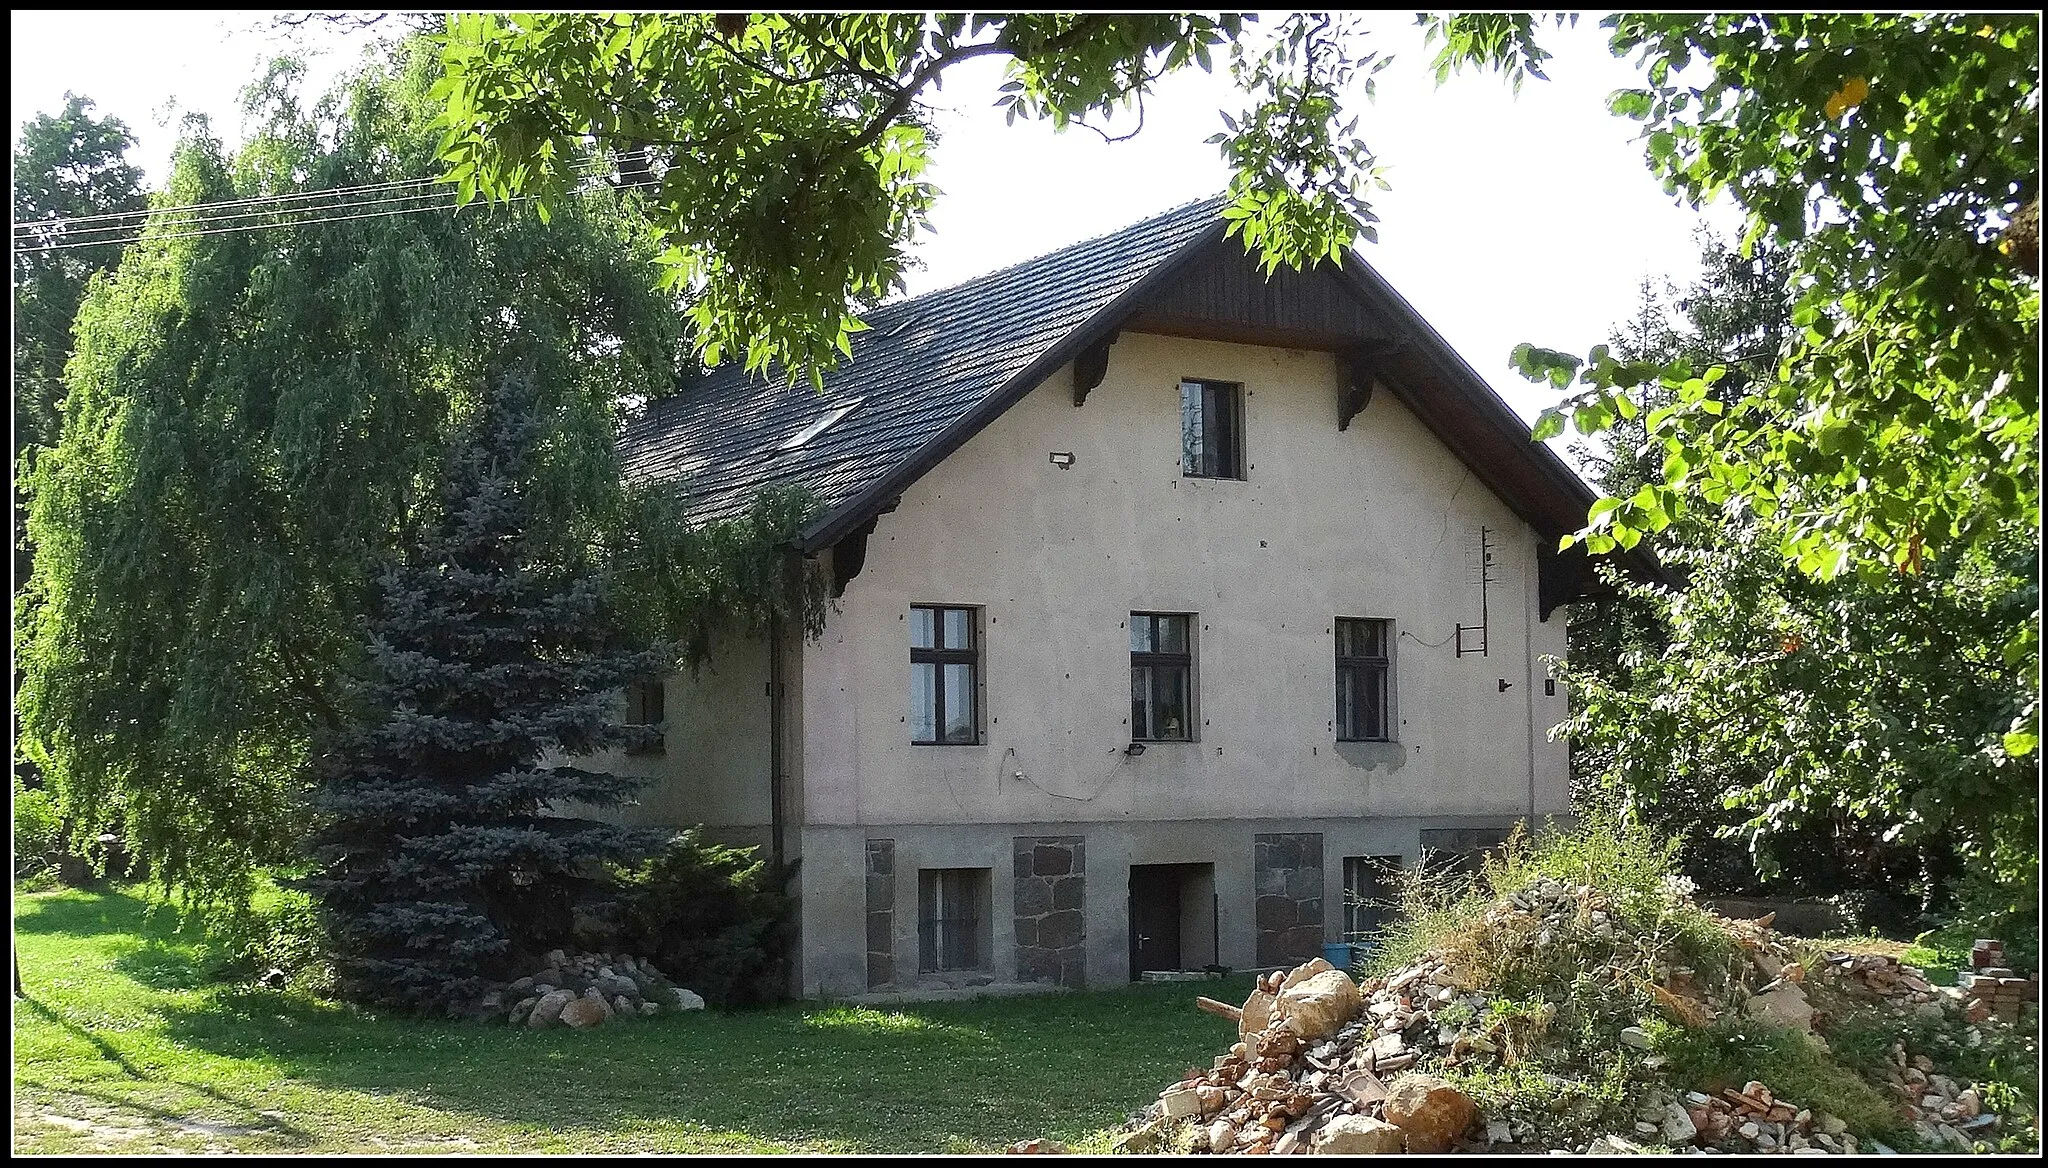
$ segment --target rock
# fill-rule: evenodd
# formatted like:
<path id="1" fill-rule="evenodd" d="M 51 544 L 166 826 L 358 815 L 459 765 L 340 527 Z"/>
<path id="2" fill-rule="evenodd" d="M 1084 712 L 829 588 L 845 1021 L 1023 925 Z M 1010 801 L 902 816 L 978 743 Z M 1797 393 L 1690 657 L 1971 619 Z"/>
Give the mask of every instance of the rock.
<path id="1" fill-rule="evenodd" d="M 601 998 L 579 997 L 565 1004 L 560 1011 L 559 1017 L 564 1024 L 574 1029 L 582 1029 L 600 1025 L 607 1020 L 608 1014 Z"/>
<path id="2" fill-rule="evenodd" d="M 1622 1155 L 1637 1154 L 1642 1150 L 1639 1146 L 1620 1136 L 1611 1134 L 1600 1137 L 1589 1144 L 1584 1153 L 1588 1155 Z"/>
<path id="3" fill-rule="evenodd" d="M 1378 1036 L 1370 1045 L 1370 1053 L 1377 1062 L 1383 1062 L 1407 1053 L 1406 1045 L 1400 1032 Z"/>
<path id="4" fill-rule="evenodd" d="M 1070 1154 L 1068 1147 L 1058 1141 L 1040 1138 L 1016 1142 L 1005 1149 L 1006 1154 Z"/>
<path id="5" fill-rule="evenodd" d="M 643 1001 L 638 1006 L 637 1011 L 642 1017 L 652 1016 L 658 1013 L 660 1008 L 657 1003 L 650 1001 Z"/>
<path id="6" fill-rule="evenodd" d="M 568 959 L 564 951 L 559 948 L 548 952 L 544 959 L 551 969 L 560 969 L 568 963 Z"/>
<path id="7" fill-rule="evenodd" d="M 507 988 L 507 992 L 515 997 L 523 996 L 533 989 L 536 979 L 532 977 L 523 977 L 511 983 Z"/>
<path id="8" fill-rule="evenodd" d="M 1328 1155 L 1397 1154 L 1403 1151 L 1404 1132 L 1394 1124 L 1358 1115 L 1343 1115 L 1325 1124 L 1314 1136 L 1311 1149 L 1314 1153 Z"/>
<path id="9" fill-rule="evenodd" d="M 1332 1033 L 1359 1014 L 1362 1004 L 1356 983 L 1343 971 L 1328 968 L 1281 990 L 1276 1003 L 1276 1014 L 1294 1034 L 1306 1040 L 1319 1039 Z"/>
<path id="10" fill-rule="evenodd" d="M 1151 1122 L 1119 1137 L 1114 1146 L 1115 1150 L 1127 1154 L 1143 1155 L 1156 1151 L 1160 1145 L 1160 1139 L 1157 1122 Z"/>
<path id="11" fill-rule="evenodd" d="M 1463 1133 L 1475 1116 L 1476 1108 L 1470 1099 L 1442 1079 L 1430 1075 L 1411 1074 L 1403 1076 L 1392 1084 L 1385 1105 L 1385 1118 L 1402 1130 L 1406 1137 L 1409 1151 L 1430 1154 L 1446 1152 Z"/>
<path id="12" fill-rule="evenodd" d="M 1768 992 L 1751 997 L 1744 1005 L 1744 1014 L 1772 1023 L 1803 1031 L 1810 1031 L 1812 1027 L 1813 1010 L 1802 988 L 1797 983 L 1785 982 Z"/>
<path id="13" fill-rule="evenodd" d="M 555 1023 L 569 1003 L 581 1000 L 573 991 L 558 989 L 550 992 L 538 998 L 527 1019 L 527 1025 L 531 1028 L 543 1028 Z"/>
<path id="14" fill-rule="evenodd" d="M 1311 978 L 1333 970 L 1334 968 L 1327 960 L 1317 957 L 1291 970 L 1283 980 L 1280 987 L 1281 992 Z"/>
<path id="15" fill-rule="evenodd" d="M 1194 1117 L 1203 1113 L 1202 1099 L 1195 1087 L 1176 1087 L 1169 1090 L 1159 1098 L 1163 1116 L 1170 1120 Z"/>
<path id="16" fill-rule="evenodd" d="M 516 1004 L 509 1013 L 508 1024 L 515 1027 L 521 1025 L 531 1014 L 539 999 L 535 997 L 527 997 Z"/>
<path id="17" fill-rule="evenodd" d="M 1822 1132 L 1832 1136 L 1841 1136 L 1847 1129 L 1846 1121 L 1828 1113 L 1820 1113 L 1816 1115 L 1816 1124 Z"/>
<path id="18" fill-rule="evenodd" d="M 1485 1125 L 1488 1143 L 1501 1144 L 1512 1142 L 1513 1136 L 1511 1127 L 1506 1121 L 1497 1119 L 1489 1119 Z"/>
<path id="19" fill-rule="evenodd" d="M 1644 1050 L 1650 1049 L 1652 1044 L 1649 1034 L 1641 1027 L 1631 1026 L 1623 1029 L 1619 1035 L 1620 1042 L 1624 1045 L 1635 1049 Z"/>
<path id="20" fill-rule="evenodd" d="M 1207 1126 L 1206 1131 L 1210 1152 L 1217 1154 L 1227 1153 L 1237 1144 L 1237 1131 L 1227 1119 L 1218 1119 Z"/>
<path id="21" fill-rule="evenodd" d="M 1273 1020 L 1272 1012 L 1276 999 L 1274 994 L 1260 988 L 1252 991 L 1241 1008 L 1239 1023 L 1239 1039 L 1247 1039 L 1253 1034 L 1265 1030 Z"/>
<path id="22" fill-rule="evenodd" d="M 683 1011 L 701 1010 L 706 1008 L 705 1000 L 697 994 L 691 991 L 677 986 L 673 991 L 676 1008 Z"/>
<path id="23" fill-rule="evenodd" d="M 630 1018 L 638 1016 L 639 1012 L 636 1006 L 624 995 L 618 995 L 610 1003 L 611 1009 L 614 1016 L 620 1018 Z"/>
<path id="24" fill-rule="evenodd" d="M 582 1000 L 593 1002 L 602 1015 L 604 1020 L 610 1020 L 613 1013 L 612 1007 L 601 992 L 593 987 L 583 993 Z"/>
<path id="25" fill-rule="evenodd" d="M 1660 1133 L 1664 1141 L 1675 1146 L 1690 1145 L 1698 1135 L 1698 1128 L 1686 1108 L 1674 1102 L 1665 1104 L 1658 1122 Z"/>

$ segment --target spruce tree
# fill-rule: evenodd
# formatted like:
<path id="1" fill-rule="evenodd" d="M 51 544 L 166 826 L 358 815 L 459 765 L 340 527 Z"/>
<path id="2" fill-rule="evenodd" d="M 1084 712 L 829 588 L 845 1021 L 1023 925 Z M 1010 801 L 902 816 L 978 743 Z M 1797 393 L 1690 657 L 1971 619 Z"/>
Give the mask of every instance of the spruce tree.
<path id="1" fill-rule="evenodd" d="M 669 660 L 665 647 L 631 647 L 608 615 L 601 577 L 537 528 L 527 489 L 542 427 L 529 377 L 513 376 L 497 386 L 448 460 L 438 518 L 429 534 L 384 572 L 368 624 L 369 668 L 358 694 L 361 719 L 337 735 L 316 761 L 316 807 L 324 816 L 313 845 L 322 870 L 306 884 L 322 902 L 342 993 L 356 1000 L 423 1010 L 465 1008 L 519 963 L 569 940 L 572 916 L 610 900 L 604 862 L 631 859 L 658 845 L 662 834 L 550 813 L 567 805 L 601 809 L 626 802 L 646 781 L 543 761 L 645 742 L 657 728 L 619 724 L 612 715 L 618 686 L 660 676 Z"/>

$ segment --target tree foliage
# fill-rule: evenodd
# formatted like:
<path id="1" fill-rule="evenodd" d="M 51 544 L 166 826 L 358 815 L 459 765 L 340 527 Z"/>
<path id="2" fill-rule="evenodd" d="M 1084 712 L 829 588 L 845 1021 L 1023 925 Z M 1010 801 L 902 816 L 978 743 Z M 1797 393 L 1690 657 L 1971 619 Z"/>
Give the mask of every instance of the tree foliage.
<path id="1" fill-rule="evenodd" d="M 192 236 L 152 229 L 82 303 L 60 444 L 37 460 L 28 487 L 37 567 L 18 605 L 23 748 L 46 773 L 83 835 L 118 824 L 157 877 L 200 893 L 234 892 L 254 864 L 289 859 L 304 825 L 300 777 L 314 729 L 343 721 L 336 685 L 362 659 L 356 632 L 382 559 L 423 531 L 454 422 L 474 408 L 480 387 L 511 369 L 533 369 L 549 421 L 528 499 L 567 557 L 624 512 L 612 435 L 626 405 L 672 386 L 680 337 L 673 301 L 655 292 L 650 252 L 613 197 L 600 191 L 564 206 L 545 224 L 524 207 L 473 208 Z M 166 199 L 178 205 L 425 178 L 433 168 L 435 54 L 414 48 L 393 67 L 368 70 L 307 110 L 299 102 L 295 67 L 276 67 L 249 92 L 255 134 L 232 157 L 196 123 L 178 147 Z"/>
<path id="2" fill-rule="evenodd" d="M 921 98 L 958 65 L 979 57 L 1000 57 L 1007 71 L 998 103 L 1007 116 L 1078 125 L 1141 102 L 1159 76 L 1192 65 L 1206 70 L 1224 48 L 1249 104 L 1218 139 L 1233 170 L 1229 227 L 1272 266 L 1335 256 L 1372 217 L 1360 189 L 1377 176 L 1371 155 L 1339 115 L 1339 94 L 1363 70 L 1366 90 L 1379 59 L 1359 49 L 1347 18 L 1310 14 L 1288 17 L 1263 49 L 1246 45 L 1246 17 L 1181 14 L 619 14 L 537 13 L 451 16 L 445 38 L 443 157 L 462 198 L 540 196 L 544 207 L 589 178 L 589 145 L 626 156 L 619 171 L 642 189 L 671 285 L 688 288 L 696 347 L 707 364 L 742 355 L 747 368 L 813 378 L 849 352 L 856 311 L 899 288 L 911 238 L 926 222 L 935 191 L 922 177 L 934 140 Z"/>
<path id="3" fill-rule="evenodd" d="M 367 677 L 351 698 L 359 713 L 319 751 L 315 859 L 322 867 L 306 886 L 320 899 L 342 992 L 360 1000 L 426 1009 L 473 1005 L 496 976 L 570 938 L 577 910 L 605 904 L 612 891 L 601 865 L 651 853 L 660 835 L 549 812 L 573 804 L 600 810 L 625 802 L 648 780 L 542 762 L 550 751 L 574 757 L 646 742 L 661 730 L 618 722 L 615 707 L 620 686 L 662 676 L 671 660 L 666 648 L 629 645 L 609 613 L 601 573 L 588 563 L 561 564 L 560 542 L 539 529 L 527 495 L 548 413 L 538 408 L 530 379 L 514 373 L 491 392 L 452 456 L 440 492 L 439 513 L 421 542 L 382 574 L 370 620 Z"/>
<path id="4" fill-rule="evenodd" d="M 40 114 L 25 123 L 14 151 L 13 215 L 17 225 L 13 263 L 15 330 L 14 354 L 15 454 L 27 446 L 55 444 L 62 371 L 71 350 L 72 322 L 92 274 L 111 269 L 121 257 L 119 244 L 70 247 L 75 233 L 54 220 L 75 220 L 137 212 L 145 208 L 141 171 L 125 159 L 134 140 L 120 119 L 92 117 L 92 100 L 67 92 L 63 109 L 57 114 Z"/>
<path id="5" fill-rule="evenodd" d="M 1748 217 L 1744 247 L 1775 246 L 1792 255 L 1790 325 L 1769 375 L 1734 395 L 1710 391 L 1721 372 L 1689 361 L 1626 361 L 1602 345 L 1582 359 L 1524 344 L 1514 357 L 1527 376 L 1577 391 L 1539 420 L 1537 435 L 1601 431 L 1640 412 L 1668 457 L 1630 496 L 1602 499 L 1581 539 L 1595 552 L 1632 544 L 1698 505 L 1769 520 L 1780 555 L 1819 580 L 1856 568 L 1874 588 L 1887 568 L 1918 575 L 1934 557 L 1997 556 L 2012 528 L 2039 525 L 2039 288 L 2032 230 L 2015 230 L 2038 216 L 2039 100 L 2038 19 L 2031 15 L 1833 15 L 1619 15 L 1604 20 L 1616 56 L 1635 55 L 1648 84 L 1614 93 L 1610 110 L 1641 123 L 1648 165 L 1669 191 L 1695 205 L 1724 194 Z M 1539 53 L 1529 19 L 1484 14 L 1429 19 L 1449 58 L 1490 65 Z M 2015 619 L 2002 649 L 2009 664 L 2035 659 L 2038 611 Z M 2015 747 L 2033 738 L 2032 711 L 2010 728 Z M 1652 409 L 1644 398 L 1662 391 L 1671 399 Z"/>
<path id="6" fill-rule="evenodd" d="M 1958 891 L 1941 885 L 1958 860 L 1982 877 L 1963 910 L 1987 922 L 2031 903 L 2037 882 L 2036 806 L 2025 744 L 2007 741 L 2033 700 L 2027 672 L 2000 652 L 2010 630 L 2038 604 L 2038 537 L 2016 522 L 1970 547 L 1944 549 L 1912 573 L 1881 571 L 1816 579 L 1779 555 L 1780 520 L 1712 508 L 1695 489 L 1672 522 L 1652 538 L 1660 556 L 1686 577 L 1682 592 L 1618 579 L 1619 601 L 1574 612 L 1569 673 L 1575 713 L 1566 724 L 1581 779 L 1620 789 L 1637 811 L 1685 832 L 1713 828 L 1743 843 L 1764 877 L 1784 865 L 1842 887 L 1883 888 L 1905 853 L 1929 902 Z M 1749 259 L 1710 238 L 1701 283 L 1677 301 L 1682 317 L 1674 325 L 1649 297 L 1636 324 L 1613 341 L 1616 360 L 1662 365 L 1681 359 L 1728 370 L 1712 391 L 1733 399 L 1771 377 L 1780 333 L 1791 327 L 1783 278 L 1794 257 L 1767 244 Z M 1668 454 L 1640 414 L 1606 430 L 1607 455 L 1579 454 L 1609 497 L 1625 496 L 1660 476 Z M 1654 387 L 1642 403 L 1652 412 L 1669 405 Z"/>

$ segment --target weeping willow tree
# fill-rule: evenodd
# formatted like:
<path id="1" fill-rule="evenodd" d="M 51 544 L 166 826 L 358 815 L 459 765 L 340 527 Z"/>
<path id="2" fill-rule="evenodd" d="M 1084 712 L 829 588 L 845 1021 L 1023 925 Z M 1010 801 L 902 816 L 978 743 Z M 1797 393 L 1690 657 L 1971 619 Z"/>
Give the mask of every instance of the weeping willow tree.
<path id="1" fill-rule="evenodd" d="M 22 748 L 46 773 L 81 841 L 114 828 L 159 880 L 205 899 L 238 897 L 256 866 L 294 859 L 302 834 L 304 762 L 316 732 L 348 723 L 346 676 L 360 665 L 360 628 L 379 558 L 415 539 L 432 514 L 443 453 L 487 386 L 514 368 L 531 370 L 547 432 L 534 454 L 528 496 L 542 530 L 562 532 L 563 545 L 608 546 L 631 521 L 611 442 L 622 410 L 673 385 L 681 344 L 678 307 L 656 288 L 650 248 L 634 210 L 602 188 L 560 203 L 545 220 L 523 205 L 371 215 L 421 202 L 307 211 L 335 200 L 306 199 L 298 212 L 203 223 L 159 221 L 80 308 L 59 442 L 33 460 L 27 483 L 36 570 L 17 600 Z M 187 123 L 162 204 L 184 205 L 406 182 L 434 174 L 437 58 L 412 46 L 350 79 L 308 108 L 297 97 L 302 69 L 281 61 L 245 93 L 253 136 L 231 154 L 196 120 Z"/>

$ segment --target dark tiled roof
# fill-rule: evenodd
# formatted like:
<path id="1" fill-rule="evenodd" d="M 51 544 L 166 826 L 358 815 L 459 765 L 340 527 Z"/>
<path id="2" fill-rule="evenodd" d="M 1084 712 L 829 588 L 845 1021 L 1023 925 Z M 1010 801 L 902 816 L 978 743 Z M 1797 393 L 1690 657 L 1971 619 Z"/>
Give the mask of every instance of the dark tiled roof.
<path id="1" fill-rule="evenodd" d="M 852 358 L 826 377 L 822 395 L 804 383 L 793 388 L 745 375 L 732 363 L 650 408 L 626 426 L 621 447 L 627 476 L 635 480 L 680 478 L 689 494 L 689 518 L 699 525 L 739 516 L 763 488 L 796 482 L 815 492 L 829 515 L 906 462 L 1070 335 L 1114 304 L 1161 264 L 1220 227 L 1220 197 L 1185 205 L 1115 232 L 948 288 L 878 308 L 864 319 L 870 329 L 852 338 Z M 793 450 L 781 447 L 815 421 L 857 400 L 852 412 Z"/>

